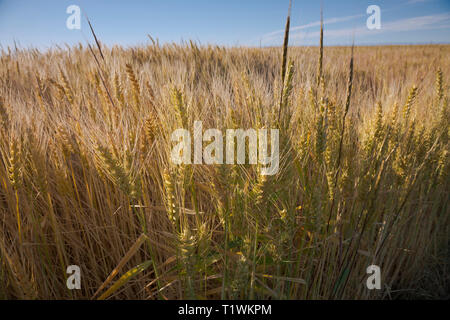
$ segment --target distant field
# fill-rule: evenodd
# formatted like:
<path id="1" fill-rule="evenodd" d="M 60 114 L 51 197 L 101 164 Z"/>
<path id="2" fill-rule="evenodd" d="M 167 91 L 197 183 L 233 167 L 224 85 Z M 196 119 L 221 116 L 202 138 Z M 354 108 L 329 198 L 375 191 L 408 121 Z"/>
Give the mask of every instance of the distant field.
<path id="1" fill-rule="evenodd" d="M 365 47 L 354 47 L 354 68 L 350 68 L 352 47 L 324 47 L 322 60 L 319 47 L 289 48 L 284 75 L 281 48 L 225 48 L 188 43 L 184 45 L 154 45 L 126 49 L 118 47 L 75 47 L 40 52 L 34 49 L 2 51 L 0 63 L 0 298 L 57 299 L 105 298 L 114 299 L 250 299 L 377 299 L 403 296 L 446 297 L 449 283 L 448 272 L 425 272 L 445 266 L 449 234 L 449 122 L 448 91 L 450 63 L 450 45 Z M 280 167 L 277 175 L 261 176 L 259 164 L 174 165 L 171 159 L 171 132 L 182 127 L 192 132 L 195 121 L 202 121 L 204 129 L 279 128 Z M 380 265 L 382 276 L 382 290 L 367 290 L 367 266 Z M 81 290 L 66 289 L 68 265 L 81 266 Z"/>

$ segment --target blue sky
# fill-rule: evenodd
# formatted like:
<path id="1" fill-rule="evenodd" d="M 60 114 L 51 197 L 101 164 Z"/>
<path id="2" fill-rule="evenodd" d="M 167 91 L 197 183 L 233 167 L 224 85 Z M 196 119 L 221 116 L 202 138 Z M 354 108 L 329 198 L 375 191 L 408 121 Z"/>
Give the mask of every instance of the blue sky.
<path id="1" fill-rule="evenodd" d="M 31 47 L 45 48 L 55 45 L 82 43 L 91 38 L 88 25 L 83 16 L 81 22 L 81 30 L 70 30 L 66 28 L 66 21 L 69 16 L 65 11 L 68 6 L 74 4 L 79 5 L 84 13 L 88 15 L 100 40 L 108 45 L 119 44 L 126 46 L 149 43 L 147 33 L 163 43 L 192 39 L 204 44 L 255 46 L 281 45 L 288 4 L 288 0 L 146 0 L 39 0 L 0 0 L 0 44 L 4 47 L 11 45 L 16 41 L 21 47 Z M 326 45 L 349 45 L 354 33 L 356 44 L 363 45 L 369 44 L 422 43 L 450 43 L 450 0 L 349 0 L 345 1 L 323 0 Z M 290 43 L 294 45 L 318 45 L 321 1 L 294 0 L 292 10 L 291 34 Z M 366 12 L 368 5 L 378 5 L 381 9 L 381 30 L 367 30 L 366 21 L 369 16 Z"/>

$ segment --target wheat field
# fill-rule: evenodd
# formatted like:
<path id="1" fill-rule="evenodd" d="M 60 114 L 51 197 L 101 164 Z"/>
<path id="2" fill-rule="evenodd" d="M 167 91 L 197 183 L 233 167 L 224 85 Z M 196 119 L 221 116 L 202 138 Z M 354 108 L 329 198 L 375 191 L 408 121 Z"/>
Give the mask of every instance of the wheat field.
<path id="1" fill-rule="evenodd" d="M 358 47 L 309 47 L 261 48 L 201 46 L 193 42 L 161 45 L 153 40 L 149 45 L 130 48 L 81 45 L 40 51 L 36 49 L 2 49 L 0 63 L 0 298 L 7 299 L 386 299 L 411 296 L 448 297 L 449 181 L 449 122 L 448 89 L 450 45 Z M 275 176 L 261 176 L 259 165 L 174 165 L 171 161 L 171 133 L 178 128 L 192 129 L 194 121 L 203 121 L 203 128 L 278 128 L 280 132 L 280 168 Z M 367 266 L 379 265 L 382 273 L 382 290 L 367 290 Z M 66 268 L 73 264 L 81 267 L 81 290 L 68 290 Z"/>

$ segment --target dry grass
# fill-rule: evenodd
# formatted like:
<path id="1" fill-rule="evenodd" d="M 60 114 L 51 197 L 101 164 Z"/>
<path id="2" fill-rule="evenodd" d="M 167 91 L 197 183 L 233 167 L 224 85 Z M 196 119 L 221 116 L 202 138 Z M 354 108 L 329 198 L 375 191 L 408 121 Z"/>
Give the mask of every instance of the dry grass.
<path id="1" fill-rule="evenodd" d="M 355 47 L 352 78 L 349 82 L 350 47 L 324 47 L 323 56 L 317 48 L 289 48 L 290 65 L 282 66 L 281 49 L 199 47 L 193 42 L 183 45 L 154 45 L 127 49 L 102 47 L 102 57 L 97 49 L 78 47 L 41 52 L 32 49 L 1 52 L 0 64 L 0 297 L 53 299 L 92 298 L 100 287 L 97 297 L 130 299 L 225 298 L 298 299 L 356 299 L 393 297 L 413 288 L 430 256 L 439 256 L 439 245 L 449 238 L 448 190 L 450 190 L 448 148 L 449 121 L 448 92 L 450 46 Z M 260 177 L 257 165 L 173 165 L 170 161 L 170 133 L 179 127 L 192 128 L 195 120 L 203 121 L 203 128 L 280 128 L 280 171 L 276 176 Z M 381 265 L 384 289 L 370 292 L 365 286 L 367 265 Z M 66 288 L 66 266 L 76 264 L 82 268 L 82 290 L 72 292 Z"/>

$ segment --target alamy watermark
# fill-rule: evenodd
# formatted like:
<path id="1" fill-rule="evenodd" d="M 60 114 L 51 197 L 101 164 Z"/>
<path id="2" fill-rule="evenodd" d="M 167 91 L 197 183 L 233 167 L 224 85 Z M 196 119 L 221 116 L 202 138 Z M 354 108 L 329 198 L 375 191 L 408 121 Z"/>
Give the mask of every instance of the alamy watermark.
<path id="1" fill-rule="evenodd" d="M 368 278 L 366 282 L 366 285 L 369 290 L 371 290 L 375 289 L 380 290 L 381 288 L 381 270 L 379 266 L 375 265 L 371 265 L 367 267 L 366 272 L 367 274 L 371 274 Z"/>
<path id="2" fill-rule="evenodd" d="M 373 30 L 377 29 L 377 30 L 381 29 L 381 10 L 379 6 L 377 5 L 370 5 L 367 9 L 367 14 L 371 15 L 368 17 L 366 25 L 369 30 Z"/>
<path id="3" fill-rule="evenodd" d="M 69 276 L 66 281 L 66 285 L 69 290 L 80 290 L 81 288 L 81 271 L 79 266 L 75 265 L 71 265 L 67 267 L 66 272 Z"/>
<path id="4" fill-rule="evenodd" d="M 171 155 L 171 160 L 175 165 L 186 164 L 205 164 L 209 165 L 216 164 L 246 164 L 248 158 L 248 164 L 253 165 L 261 165 L 260 175 L 273 175 L 277 173 L 279 168 L 279 129 L 270 129 L 270 144 L 268 140 L 269 129 L 227 129 L 225 135 L 225 143 L 223 132 L 218 129 L 208 129 L 203 134 L 203 126 L 202 121 L 195 121 L 194 125 L 193 140 L 190 132 L 186 129 L 178 129 L 173 132 L 171 136 L 171 142 L 179 142 L 172 148 Z M 209 142 L 203 149 L 203 142 Z M 193 160 L 192 157 L 192 139 L 193 141 Z"/>
<path id="5" fill-rule="evenodd" d="M 75 5 L 71 5 L 67 7 L 66 12 L 66 13 L 71 15 L 66 19 L 66 27 L 70 30 L 72 30 L 77 29 L 77 30 L 81 29 L 81 10 L 79 6 Z"/>

